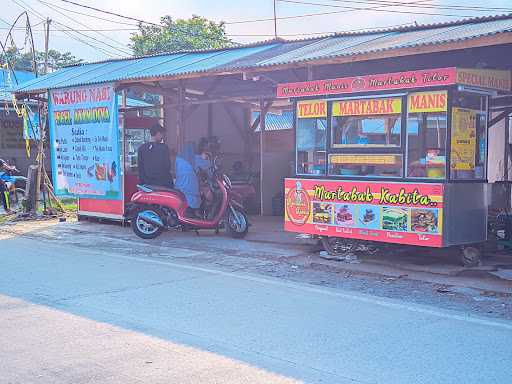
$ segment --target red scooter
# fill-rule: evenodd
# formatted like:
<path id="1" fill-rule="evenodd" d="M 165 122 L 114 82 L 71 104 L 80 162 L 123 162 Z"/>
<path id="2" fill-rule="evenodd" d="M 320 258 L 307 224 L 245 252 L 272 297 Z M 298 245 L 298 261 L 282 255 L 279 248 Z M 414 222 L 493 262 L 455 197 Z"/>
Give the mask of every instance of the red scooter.
<path id="1" fill-rule="evenodd" d="M 131 226 L 135 234 L 144 239 L 154 239 L 167 229 L 188 229 L 192 230 L 207 229 L 212 229 L 218 232 L 220 228 L 225 227 L 228 233 L 234 238 L 244 238 L 248 231 L 249 222 L 242 205 L 237 199 L 231 188 L 231 181 L 227 176 L 219 172 L 214 160 L 210 170 L 205 176 L 206 191 L 202 195 L 201 217 L 191 213 L 188 207 L 187 201 L 183 193 L 176 189 L 159 186 L 143 185 L 137 185 L 138 191 L 131 197 L 131 202 L 127 208 L 127 217 L 131 222 Z"/>

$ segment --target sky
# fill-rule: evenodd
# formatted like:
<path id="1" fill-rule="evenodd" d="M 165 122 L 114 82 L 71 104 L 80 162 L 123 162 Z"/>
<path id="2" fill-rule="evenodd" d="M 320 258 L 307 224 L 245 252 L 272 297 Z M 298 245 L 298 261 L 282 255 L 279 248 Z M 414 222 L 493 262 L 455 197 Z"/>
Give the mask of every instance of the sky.
<path id="1" fill-rule="evenodd" d="M 469 16 L 481 16 L 507 13 L 505 9 L 512 13 L 512 0 L 489 0 L 485 2 L 470 0 L 351 0 L 276 0 L 277 18 L 324 12 L 338 12 L 333 14 L 278 20 L 277 31 L 280 38 L 295 39 L 316 36 L 326 33 L 417 23 L 431 23 L 457 20 Z M 94 61 L 130 55 L 129 43 L 131 34 L 136 29 L 135 22 L 92 11 L 58 0 L 2 0 L 2 11 L 0 15 L 0 38 L 5 41 L 7 29 L 21 12 L 27 10 L 33 27 L 36 49 L 44 51 L 44 34 L 42 20 L 48 16 L 52 19 L 49 44 L 50 49 L 70 52 L 74 55 L 87 61 Z M 196 14 L 215 21 L 226 21 L 226 31 L 233 41 L 245 43 L 270 39 L 274 33 L 274 22 L 270 21 L 238 23 L 242 21 L 273 18 L 273 0 L 121 0 L 72 0 L 78 3 L 157 23 L 162 15 L 170 15 L 174 18 L 188 18 Z M 24 20 L 14 35 L 16 45 L 21 48 L 25 44 Z M 449 14 L 454 16 L 427 15 L 386 12 L 382 10 L 442 14 Z M 447 7 L 485 7 L 485 10 L 441 9 Z M 349 10 L 339 7 L 374 8 L 373 10 Z M 72 28 L 85 35 L 63 32 L 67 28 Z M 396 3 L 404 3 L 410 6 L 397 6 Z M 386 7 L 382 2 L 395 3 Z M 86 14 L 70 13 L 69 10 Z M 94 33 L 91 29 L 102 30 Z M 427 8 L 417 8 L 424 4 Z M 380 1 L 380 6 L 374 5 Z M 492 10 L 488 8 L 503 8 Z"/>

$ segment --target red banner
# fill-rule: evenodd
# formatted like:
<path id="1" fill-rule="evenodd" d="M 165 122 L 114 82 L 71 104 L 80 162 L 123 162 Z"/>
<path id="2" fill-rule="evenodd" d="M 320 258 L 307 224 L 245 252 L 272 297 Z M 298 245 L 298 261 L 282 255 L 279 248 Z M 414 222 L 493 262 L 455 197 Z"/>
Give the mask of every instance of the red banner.
<path id="1" fill-rule="evenodd" d="M 455 67 L 443 68 L 413 71 L 342 78 L 303 82 L 279 84 L 277 87 L 277 98 L 286 98 L 316 96 L 324 95 L 387 90 L 417 88 L 450 85 L 455 84 L 457 76 Z"/>
<path id="2" fill-rule="evenodd" d="M 332 236 L 393 243 L 437 247 L 442 247 L 443 203 L 443 184 L 390 183 L 302 179 L 285 179 L 285 230 L 295 232 L 326 236 Z"/>

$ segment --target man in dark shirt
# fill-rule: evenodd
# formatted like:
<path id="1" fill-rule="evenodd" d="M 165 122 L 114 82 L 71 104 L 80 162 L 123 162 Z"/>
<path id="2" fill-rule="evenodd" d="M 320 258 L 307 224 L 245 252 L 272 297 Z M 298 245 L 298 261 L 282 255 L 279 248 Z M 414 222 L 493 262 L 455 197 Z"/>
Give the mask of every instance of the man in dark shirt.
<path id="1" fill-rule="evenodd" d="M 139 180 L 140 184 L 155 185 L 169 187 L 173 187 L 173 183 L 171 173 L 171 165 L 169 149 L 163 140 L 165 130 L 161 125 L 157 124 L 150 128 L 151 141 L 142 145 L 138 150 L 138 160 Z"/>

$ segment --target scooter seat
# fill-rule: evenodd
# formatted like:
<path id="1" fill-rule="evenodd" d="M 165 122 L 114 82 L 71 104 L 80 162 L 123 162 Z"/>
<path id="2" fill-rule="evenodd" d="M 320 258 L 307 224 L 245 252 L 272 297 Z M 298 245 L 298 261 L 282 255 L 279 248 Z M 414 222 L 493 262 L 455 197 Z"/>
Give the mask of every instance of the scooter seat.
<path id="1" fill-rule="evenodd" d="M 156 192 L 169 192 L 180 193 L 182 192 L 177 189 L 173 188 L 164 186 L 156 185 L 149 185 L 145 184 L 142 186 Z"/>

